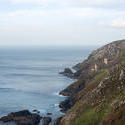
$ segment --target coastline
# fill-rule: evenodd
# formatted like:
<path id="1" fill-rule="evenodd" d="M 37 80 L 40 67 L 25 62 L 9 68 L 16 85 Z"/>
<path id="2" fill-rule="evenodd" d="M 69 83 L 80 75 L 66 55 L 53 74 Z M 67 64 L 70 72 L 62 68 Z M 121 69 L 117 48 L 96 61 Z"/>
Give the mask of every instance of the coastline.
<path id="1" fill-rule="evenodd" d="M 59 106 L 60 112 L 61 110 L 62 115 L 57 117 L 56 120 L 55 118 L 53 122 L 52 119 L 51 115 L 46 115 L 41 117 L 46 117 L 44 118 L 45 122 L 47 120 L 49 123 L 47 125 L 52 121 L 54 125 L 60 125 L 60 122 L 62 118 L 68 110 L 72 108 L 75 103 L 76 99 L 75 101 L 74 94 L 72 93 L 75 93 L 79 91 L 81 90 L 79 89 L 81 89 L 85 86 L 81 86 L 83 85 L 77 87 L 79 88 L 72 91 L 72 89 L 70 89 L 70 86 L 73 84 L 77 83 L 78 81 L 78 75 L 81 73 L 76 71 L 78 71 L 80 66 L 79 65 L 78 63 L 77 65 L 73 67 L 73 72 L 71 67 L 71 69 L 69 68 L 64 69 L 64 72 L 58 74 L 62 74 L 62 75 L 67 77 L 71 79 L 77 79 L 72 83 L 69 84 L 71 85 L 69 85 L 65 88 L 64 89 L 64 90 L 57 92 L 53 93 L 54 95 L 62 97 L 65 97 L 64 101 L 62 101 L 58 104 L 53 105 L 55 106 Z M 69 86 L 69 89 L 66 88 L 68 88 Z M 38 114 L 39 116 L 39 113 Z"/>
<path id="2" fill-rule="evenodd" d="M 76 125 L 76 123 L 72 123 L 72 121 L 76 118 L 78 118 L 77 122 L 81 124 L 79 121 L 78 115 L 80 115 L 81 111 L 81 106 L 85 108 L 86 106 L 92 110 L 93 112 L 93 107 L 100 104 L 100 102 L 103 104 L 106 98 L 110 100 L 109 91 L 106 91 L 108 87 L 108 89 L 112 90 L 112 88 L 116 90 L 121 90 L 117 85 L 113 86 L 115 80 L 113 74 L 112 76 L 112 72 L 118 76 L 120 76 L 120 78 L 116 79 L 118 82 L 122 82 L 120 81 L 125 79 L 121 78 L 122 74 L 124 75 L 124 73 L 122 73 L 124 69 L 123 67 L 118 66 L 119 63 L 120 65 L 122 60 L 124 63 L 124 57 L 123 59 L 122 57 L 120 61 L 120 56 L 123 57 L 124 53 L 124 45 L 125 47 L 124 41 L 119 41 L 117 42 L 113 42 L 98 49 L 93 51 L 88 57 L 87 59 L 83 60 L 84 61 L 78 64 L 73 67 L 76 71 L 77 72 L 72 71 L 72 68 L 65 68 L 63 72 L 59 73 L 71 79 L 76 79 L 76 81 L 75 81 L 62 90 L 62 91 L 54 93 L 54 95 L 65 97 L 65 100 L 60 102 L 59 105 L 60 111 L 65 114 L 60 116 L 53 120 L 51 116 L 51 112 L 46 114 L 49 114 L 47 115 L 42 117 L 37 113 L 44 123 L 43 125 L 49 125 L 49 123 L 52 123 L 52 125 Z M 111 86 L 109 87 L 106 81 L 107 79 Z M 107 96 L 107 97 L 103 99 L 103 95 Z M 25 117 L 25 113 L 20 117 Z M 30 117 L 35 114 L 30 113 Z M 117 70 L 119 72 L 113 72 Z M 14 122 L 15 117 L 15 115 L 13 119 Z M 122 49 L 120 51 L 119 47 L 120 48 Z M 69 110 L 71 111 L 69 113 L 68 109 Z M 20 125 L 22 124 L 18 124 L 16 125 Z M 35 124 L 34 124 L 32 125 L 37 125 Z M 100 94 L 97 93 L 99 92 Z"/>
<path id="3" fill-rule="evenodd" d="M 59 109 L 62 115 L 61 115 L 61 118 L 64 114 L 69 108 L 66 109 L 65 111 L 62 110 L 62 108 L 61 108 L 62 106 L 65 106 L 66 107 L 67 104 L 65 105 L 65 103 L 63 104 L 63 102 L 66 102 L 67 103 L 67 100 L 69 102 L 68 100 L 71 100 L 69 99 L 70 97 L 69 96 L 65 96 L 66 95 L 60 94 L 60 91 L 53 93 L 53 95 L 59 96 L 59 97 L 62 97 L 65 98 L 64 101 L 60 101 L 58 104 L 56 103 L 54 104 L 55 107 L 57 107 L 58 105 Z M 47 114 L 47 111 L 46 114 L 41 117 L 51 117 L 51 115 L 48 116 L 48 115 L 46 115 Z M 57 121 L 59 122 L 59 120 L 58 119 L 60 119 L 60 114 L 59 115 L 57 118 Z M 25 109 L 17 110 L 17 112 L 23 111 Z M 29 110 L 28 108 L 26 108 L 28 110 L 32 113 L 34 114 L 34 112 L 32 112 L 32 110 Z M 72 80 L 71 80 L 71 83 L 68 84 L 67 86 L 71 85 L 72 84 Z M 13 113 L 11 112 L 6 114 L 6 117 L 8 114 Z M 37 111 L 37 108 L 33 110 L 36 110 L 37 112 L 39 112 L 39 110 Z M 72 79 L 73 78 L 67 77 L 68 79 Z M 61 107 L 59 106 L 61 104 L 62 105 Z M 5 115 L 3 115 L 3 118 Z M 39 113 L 37 113 L 39 115 Z M 73 80 L 74 83 L 74 80 Z M 64 90 L 66 87 L 65 87 Z M 56 120 L 54 119 L 56 121 Z M 75 63 L 74 63 L 75 64 Z M 64 77 L 65 77 L 65 76 Z M 61 104 L 62 103 L 62 104 Z M 15 112 L 15 111 L 14 111 Z M 35 113 L 36 113 L 36 112 Z M 2 117 L 2 116 L 1 116 Z M 59 117 L 59 118 L 58 117 Z M 55 125 L 56 125 L 56 124 Z"/>

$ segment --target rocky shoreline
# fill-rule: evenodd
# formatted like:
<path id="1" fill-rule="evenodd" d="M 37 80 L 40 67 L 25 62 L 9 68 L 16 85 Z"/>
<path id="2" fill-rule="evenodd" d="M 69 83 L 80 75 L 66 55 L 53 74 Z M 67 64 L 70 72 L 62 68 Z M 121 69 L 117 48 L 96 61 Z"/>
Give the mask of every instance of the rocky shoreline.
<path id="1" fill-rule="evenodd" d="M 0 123 L 8 123 L 13 122 L 17 125 L 40 125 L 40 124 L 44 125 L 48 125 L 52 122 L 52 118 L 51 117 L 52 113 L 47 113 L 46 116 L 40 116 L 39 111 L 35 110 L 34 111 L 36 112 L 32 113 L 28 110 L 21 110 L 23 111 L 13 112 L 7 115 L 0 118 Z M 55 119 L 53 124 L 55 125 L 59 125 L 60 123 L 60 121 L 62 117 L 58 117 L 60 118 Z"/>
<path id="2" fill-rule="evenodd" d="M 17 125 L 41 125 L 39 124 L 45 125 L 49 125 L 51 123 L 54 125 L 60 125 L 60 122 L 63 116 L 57 118 L 53 120 L 51 116 L 53 114 L 51 113 L 46 113 L 46 115 L 45 116 L 41 116 L 39 111 L 37 110 L 33 110 L 32 113 L 28 110 L 21 110 L 21 111 L 9 113 L 9 114 L 0 118 L 0 123 L 6 123 L 13 122 Z M 71 97 L 66 94 L 60 92 L 59 95 L 68 96 L 64 101 L 60 102 L 59 106 L 60 110 L 62 113 L 66 113 L 67 109 L 68 110 L 73 106 L 74 102 L 72 98 L 73 97 Z M 65 72 L 58 73 L 68 77 L 73 79 L 74 75 L 73 77 L 73 73 L 71 69 L 67 68 L 63 71 Z"/>
<path id="3" fill-rule="evenodd" d="M 43 117 L 39 117 L 41 116 L 35 113 L 32 113 L 27 110 L 22 110 L 24 111 L 15 112 L 8 114 L 8 115 L 1 118 L 0 117 L 0 121 L 4 122 L 5 123 L 10 122 L 14 122 L 18 125 L 38 125 L 40 121 L 42 118 Z"/>
<path id="4" fill-rule="evenodd" d="M 61 117 L 57 117 L 57 118 L 53 120 L 51 116 L 53 114 L 51 113 L 46 113 L 46 115 L 45 116 L 41 116 L 39 111 L 37 110 L 33 110 L 32 113 L 28 110 L 23 110 L 19 111 L 10 113 L 7 115 L 0 118 L 0 123 L 8 123 L 13 122 L 17 125 L 41 125 L 39 124 L 45 125 L 49 125 L 51 123 L 53 125 L 60 125 L 60 122 L 63 116 L 63 114 Z M 60 110 L 62 113 L 66 113 L 66 111 L 67 111 L 72 107 L 74 103 L 72 97 L 68 96 L 64 101 L 60 102 L 59 106 Z M 67 96 L 67 95 L 60 92 L 59 95 Z M 67 76 L 63 74 L 64 73 L 59 73 L 62 74 L 65 76 Z M 67 77 L 69 77 L 68 75 Z"/>

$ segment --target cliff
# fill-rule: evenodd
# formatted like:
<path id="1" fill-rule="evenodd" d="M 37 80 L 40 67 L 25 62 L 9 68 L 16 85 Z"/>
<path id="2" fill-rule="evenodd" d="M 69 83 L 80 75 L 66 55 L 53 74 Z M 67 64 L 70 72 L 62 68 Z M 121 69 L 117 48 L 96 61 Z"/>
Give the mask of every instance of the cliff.
<path id="1" fill-rule="evenodd" d="M 119 40 L 121 41 L 116 41 L 102 47 L 92 52 L 86 60 L 80 63 L 73 67 L 76 71 L 77 72 L 73 73 L 73 77 L 79 79 L 64 90 L 59 93 L 66 96 L 70 97 L 65 101 L 60 104 L 60 107 L 64 107 L 63 108 L 66 113 L 66 114 L 61 120 L 60 125 L 124 125 L 121 123 L 124 123 L 125 119 L 125 110 L 124 112 L 125 106 L 125 40 Z"/>

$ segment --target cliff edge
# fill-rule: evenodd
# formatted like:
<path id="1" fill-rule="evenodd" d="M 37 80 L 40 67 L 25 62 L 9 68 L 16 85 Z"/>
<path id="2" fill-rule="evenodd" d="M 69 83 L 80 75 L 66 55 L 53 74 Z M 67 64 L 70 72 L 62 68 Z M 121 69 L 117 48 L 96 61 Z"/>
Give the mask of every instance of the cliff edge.
<path id="1" fill-rule="evenodd" d="M 68 99 L 60 104 L 60 107 L 64 107 L 62 108 L 65 109 L 66 114 L 61 120 L 60 125 L 123 125 L 123 124 L 125 120 L 125 110 L 124 112 L 125 106 L 125 40 L 121 40 L 119 41 L 115 41 L 98 49 L 93 51 L 86 60 L 80 63 L 73 67 L 76 71 L 76 72 L 72 74 L 74 78 L 78 78 L 76 79 L 78 80 L 69 86 L 64 90 L 59 93 L 66 96 L 68 96 Z"/>

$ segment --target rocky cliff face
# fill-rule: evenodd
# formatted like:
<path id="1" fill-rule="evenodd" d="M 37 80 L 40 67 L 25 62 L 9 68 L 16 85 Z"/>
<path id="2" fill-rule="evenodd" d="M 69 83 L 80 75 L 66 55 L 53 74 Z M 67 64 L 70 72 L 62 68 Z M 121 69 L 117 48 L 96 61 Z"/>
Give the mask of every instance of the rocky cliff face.
<path id="1" fill-rule="evenodd" d="M 80 63 L 73 67 L 77 71 L 73 74 L 72 75 L 73 77 L 78 79 L 78 81 L 74 83 L 61 92 L 61 94 L 69 96 L 70 95 L 77 93 L 78 90 L 79 92 L 79 88 L 82 89 L 84 88 L 84 86 L 83 84 L 91 80 L 99 71 L 103 69 L 107 69 L 111 67 L 120 63 L 124 63 L 124 60 L 121 58 L 124 58 L 125 44 L 125 40 L 120 40 L 122 41 L 116 41 L 102 47 L 98 49 L 93 51 L 86 60 L 81 63 Z"/>
<path id="2" fill-rule="evenodd" d="M 78 74 L 75 76 L 77 77 L 80 78 L 78 77 L 85 75 L 83 74 L 87 72 L 87 71 L 91 72 L 89 71 L 95 71 L 100 69 L 104 69 L 106 67 L 114 65 L 118 63 L 119 63 L 119 56 L 121 56 L 120 53 L 121 55 L 121 51 L 125 49 L 125 40 L 120 40 L 122 41 L 116 41 L 102 47 L 94 51 L 89 55 L 88 59 L 77 65 L 72 68 L 77 69 L 77 72 L 74 74 Z M 107 64 L 106 62 L 107 60 Z"/>
<path id="3" fill-rule="evenodd" d="M 70 108 L 62 119 L 60 125 L 123 125 L 122 123 L 125 119 L 125 112 L 121 109 L 125 109 L 125 40 L 120 40 L 122 41 L 116 41 L 111 43 L 96 50 L 91 53 L 87 60 L 73 67 L 77 71 L 74 73 L 74 77 L 78 79 L 75 83 L 72 84 L 59 94 L 68 95 L 70 98 L 68 105 L 72 102 L 73 102 L 71 107 L 69 106 Z M 116 113 L 115 115 L 113 114 Z"/>

